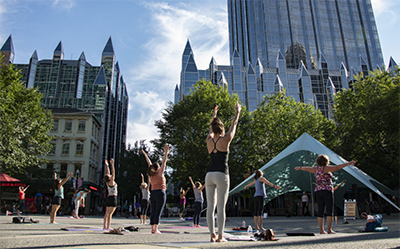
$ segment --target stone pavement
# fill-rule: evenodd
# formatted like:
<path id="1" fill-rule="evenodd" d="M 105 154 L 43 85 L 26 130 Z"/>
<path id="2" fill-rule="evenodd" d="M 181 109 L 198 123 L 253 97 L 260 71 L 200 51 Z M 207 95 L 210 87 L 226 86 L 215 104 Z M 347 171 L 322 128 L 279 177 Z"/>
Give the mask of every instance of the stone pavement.
<path id="1" fill-rule="evenodd" d="M 340 223 L 332 228 L 338 233 L 320 236 L 316 218 L 312 217 L 305 218 L 299 217 L 269 217 L 264 220 L 264 227 L 273 229 L 279 241 L 231 241 L 227 243 L 211 243 L 207 226 L 203 217 L 200 224 L 203 228 L 196 228 L 190 227 L 191 221 L 180 221 L 176 218 L 165 218 L 161 220 L 160 230 L 165 233 L 159 235 L 152 235 L 150 225 L 140 225 L 138 219 L 128 219 L 124 217 L 113 217 L 112 227 L 136 226 L 140 228 L 140 232 L 132 232 L 125 235 L 104 234 L 101 230 L 103 221 L 102 217 L 87 217 L 81 220 L 71 219 L 66 216 L 56 218 L 57 224 L 49 224 L 49 216 L 41 215 L 31 215 L 32 218 L 41 221 L 37 224 L 15 224 L 11 223 L 13 216 L 0 215 L 0 248 L 52 248 L 123 249 L 131 248 L 136 249 L 189 248 L 263 248 L 267 247 L 280 248 L 352 248 L 400 248 L 400 215 L 394 214 L 390 216 L 383 215 L 383 225 L 389 228 L 389 232 L 371 233 L 359 233 L 358 230 L 362 229 L 365 224 L 365 219 L 350 220 L 348 224 L 342 224 L 342 219 L 339 218 Z M 248 224 L 254 225 L 253 217 L 230 217 L 226 223 L 226 231 L 228 235 L 242 235 L 238 233 L 232 233 L 230 229 L 240 226 L 243 220 Z M 291 232 L 300 232 L 315 233 L 315 236 L 286 236 Z M 60 228 L 75 228 L 75 231 L 65 231 Z"/>

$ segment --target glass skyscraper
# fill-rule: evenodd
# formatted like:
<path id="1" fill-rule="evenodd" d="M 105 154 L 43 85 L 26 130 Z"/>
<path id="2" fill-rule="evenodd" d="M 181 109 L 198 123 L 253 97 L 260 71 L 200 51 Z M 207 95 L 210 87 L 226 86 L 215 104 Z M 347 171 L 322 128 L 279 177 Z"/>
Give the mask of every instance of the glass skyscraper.
<path id="1" fill-rule="evenodd" d="M 370 70 L 383 65 L 383 58 L 372 6 L 370 0 L 228 0 L 228 16 L 230 49 L 231 59 L 233 58 L 234 50 L 238 51 L 241 57 L 243 66 L 247 66 L 250 61 L 254 65 L 259 58 L 264 67 L 274 67 L 277 52 L 281 51 L 285 57 L 288 68 L 298 69 L 302 60 L 307 69 L 318 69 L 318 59 L 323 53 L 329 66 L 329 70 L 340 70 L 342 62 L 346 68 L 358 68 L 360 57 L 364 59 Z"/>
<path id="2" fill-rule="evenodd" d="M 15 64 L 16 69 L 22 70 L 22 80 L 28 88 L 37 87 L 39 91 L 43 94 L 42 103 L 43 107 L 48 108 L 66 108 L 77 109 L 91 113 L 100 121 L 103 137 L 103 141 L 101 144 L 101 158 L 105 159 L 116 158 L 125 148 L 127 124 L 128 100 L 128 92 L 115 56 L 112 41 L 110 36 L 101 54 L 101 66 L 94 66 L 87 62 L 83 51 L 77 60 L 70 60 L 64 59 L 64 51 L 61 41 L 56 47 L 53 53 L 53 58 L 40 60 L 36 51 L 34 51 L 28 64 Z M 12 64 L 14 56 L 14 49 L 11 34 L 0 50 L 0 53 L 4 56 L 3 62 Z"/>
<path id="3" fill-rule="evenodd" d="M 175 88 L 175 103 L 191 92 L 189 91 L 196 82 L 203 78 L 210 81 L 216 85 L 224 85 L 231 94 L 237 94 L 241 102 L 251 111 L 255 110 L 265 95 L 274 94 L 285 89 L 287 95 L 292 97 L 297 101 L 312 104 L 328 118 L 332 118 L 333 96 L 336 92 L 344 88 L 350 88 L 357 75 L 362 72 L 367 76 L 370 70 L 380 69 L 383 65 L 383 58 L 372 8 L 370 0 L 228 0 L 228 15 L 230 50 L 230 66 L 224 66 L 218 65 L 213 57 L 208 68 L 204 70 L 198 70 L 189 40 L 186 45 L 182 57 L 181 80 L 180 85 Z"/>

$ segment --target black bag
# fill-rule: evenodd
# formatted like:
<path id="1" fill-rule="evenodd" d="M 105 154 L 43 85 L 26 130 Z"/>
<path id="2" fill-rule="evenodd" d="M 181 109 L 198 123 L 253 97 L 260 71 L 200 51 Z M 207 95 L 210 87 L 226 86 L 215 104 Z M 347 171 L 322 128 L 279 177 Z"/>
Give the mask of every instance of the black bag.
<path id="1" fill-rule="evenodd" d="M 280 239 L 275 239 L 275 237 L 273 229 L 267 229 L 265 232 L 265 240 L 270 241 L 276 241 Z"/>
<path id="2" fill-rule="evenodd" d="M 39 223 L 39 221 L 38 220 L 34 220 L 30 217 L 23 217 L 17 216 L 19 217 L 13 217 L 12 223 Z"/>

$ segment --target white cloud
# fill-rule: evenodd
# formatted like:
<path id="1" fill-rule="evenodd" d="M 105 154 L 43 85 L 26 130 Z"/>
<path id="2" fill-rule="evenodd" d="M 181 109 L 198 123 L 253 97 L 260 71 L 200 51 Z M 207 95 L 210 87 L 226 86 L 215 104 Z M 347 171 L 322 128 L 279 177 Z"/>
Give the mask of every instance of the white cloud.
<path id="1" fill-rule="evenodd" d="M 53 4 L 53 8 L 57 8 L 63 10 L 70 11 L 75 5 L 75 0 L 54 0 Z"/>
<path id="2" fill-rule="evenodd" d="M 371 4 L 372 4 L 375 16 L 377 17 L 381 16 L 385 16 L 386 20 L 393 24 L 394 23 L 398 21 L 398 11 L 400 6 L 399 1 L 387 0 L 371 0 Z M 394 6 L 398 5 L 397 6 L 397 7 Z"/>
<path id="3" fill-rule="evenodd" d="M 152 14 L 148 21 L 147 32 L 153 36 L 142 48 L 147 54 L 146 59 L 130 70 L 127 82 L 133 82 L 128 84 L 129 96 L 135 100 L 130 100 L 129 127 L 127 134 L 127 143 L 133 143 L 137 140 L 144 139 L 148 142 L 159 136 L 154 125 L 155 120 L 161 119 L 161 112 L 165 109 L 168 102 L 173 102 L 175 85 L 179 85 L 182 53 L 188 38 L 192 47 L 197 65 L 199 69 L 206 69 L 213 55 L 219 65 L 229 65 L 228 31 L 226 2 L 222 1 L 218 3 L 211 1 L 203 1 L 197 2 L 191 1 L 190 4 L 180 3 L 173 4 L 169 3 L 142 3 L 146 8 L 150 9 Z"/>

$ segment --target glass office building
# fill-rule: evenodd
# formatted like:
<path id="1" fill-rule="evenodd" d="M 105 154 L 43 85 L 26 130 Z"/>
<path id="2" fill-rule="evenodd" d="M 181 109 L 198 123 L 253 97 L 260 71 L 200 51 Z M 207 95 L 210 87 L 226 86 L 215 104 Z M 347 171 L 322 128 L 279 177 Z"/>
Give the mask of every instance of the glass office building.
<path id="1" fill-rule="evenodd" d="M 250 62 L 254 65 L 259 58 L 264 67 L 270 67 L 274 66 L 277 51 L 281 51 L 285 56 L 288 68 L 299 68 L 301 60 L 308 69 L 318 69 L 318 59 L 322 53 L 327 60 L 330 70 L 339 70 L 343 62 L 346 68 L 357 68 L 359 64 L 359 56 L 363 58 L 370 69 L 383 65 L 383 57 L 373 11 L 370 0 L 243 0 L 228 0 L 228 15 L 230 50 L 231 58 L 233 58 L 234 50 L 238 51 L 242 59 L 242 65 L 246 66 Z"/>
<path id="2" fill-rule="evenodd" d="M 124 81 L 115 56 L 112 41 L 110 36 L 101 54 L 101 64 L 98 66 L 94 66 L 87 62 L 83 51 L 77 60 L 70 60 L 64 59 L 64 51 L 61 41 L 56 47 L 53 53 L 53 58 L 40 60 L 36 51 L 34 51 L 28 64 L 15 64 L 16 69 L 22 70 L 22 80 L 28 88 L 37 87 L 39 91 L 43 94 L 42 103 L 43 107 L 48 108 L 74 108 L 94 114 L 96 118 L 101 124 L 102 141 L 100 144 L 101 155 L 99 156 L 104 159 L 117 158 L 120 152 L 125 149 L 126 138 L 128 103 L 128 95 L 126 85 Z M 0 50 L 0 52 L 4 57 L 2 62 L 13 63 L 14 51 L 11 34 Z"/>
<path id="3" fill-rule="evenodd" d="M 367 76 L 370 70 L 380 69 L 383 65 L 383 58 L 372 8 L 370 0 L 228 0 L 228 15 L 230 50 L 230 66 L 221 66 L 212 58 L 208 68 L 204 70 L 199 70 L 196 65 L 192 49 L 188 40 L 182 56 L 181 80 L 180 85 L 175 88 L 175 102 L 179 101 L 184 95 L 189 94 L 193 84 L 203 78 L 211 81 L 217 85 L 225 85 L 231 94 L 238 94 L 240 100 L 251 111 L 255 110 L 264 97 L 286 89 L 286 94 L 301 102 L 313 104 L 317 108 L 328 118 L 332 118 L 333 96 L 336 92 L 344 88 L 350 88 L 355 76 L 362 72 Z"/>

